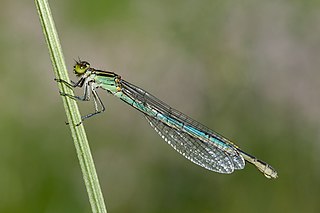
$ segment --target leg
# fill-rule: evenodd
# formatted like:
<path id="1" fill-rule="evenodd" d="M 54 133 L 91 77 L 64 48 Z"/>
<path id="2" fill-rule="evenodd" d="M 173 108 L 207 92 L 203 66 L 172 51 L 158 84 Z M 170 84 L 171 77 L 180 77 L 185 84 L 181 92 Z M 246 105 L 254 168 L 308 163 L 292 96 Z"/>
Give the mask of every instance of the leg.
<path id="1" fill-rule="evenodd" d="M 88 84 L 84 84 L 84 93 L 82 97 L 80 96 L 76 96 L 62 92 L 60 90 L 60 95 L 65 96 L 71 98 L 75 100 L 85 101 L 89 101 L 90 99 L 90 93 Z M 78 81 L 78 82 L 74 84 L 73 85 L 63 80 L 61 80 L 61 82 L 67 84 L 69 86 L 76 87 L 81 85 L 79 83 L 77 83 L 81 81 Z M 83 84 L 82 82 L 82 84 L 81 87 Z"/>
<path id="2" fill-rule="evenodd" d="M 82 78 L 80 78 L 78 82 L 75 82 L 71 81 L 71 83 L 68 82 L 62 79 L 57 79 L 55 78 L 54 80 L 60 83 L 62 83 L 71 88 L 80 87 L 82 87 L 84 82 L 84 79 Z"/>
<path id="3" fill-rule="evenodd" d="M 95 90 L 94 89 L 90 90 L 92 91 L 93 98 L 95 106 L 95 112 L 93 113 L 91 113 L 82 117 L 82 120 L 84 120 L 100 113 L 105 111 L 105 107 L 99 96 Z M 99 106 L 101 107 L 99 110 Z"/>
<path id="4" fill-rule="evenodd" d="M 60 95 L 65 96 L 71 98 L 75 100 L 86 101 L 90 101 L 90 96 L 92 92 L 95 109 L 95 112 L 89 114 L 82 117 L 82 121 L 93 116 L 102 112 L 105 111 L 105 107 L 102 102 L 100 98 L 95 89 L 96 88 L 93 82 L 86 82 L 84 81 L 86 80 L 81 78 L 78 82 L 72 82 L 70 83 L 64 80 L 60 79 L 55 79 L 56 81 L 64 84 L 68 86 L 69 87 L 75 88 L 76 87 L 82 87 L 84 84 L 84 93 L 82 97 L 69 94 L 62 92 L 60 92 Z M 78 126 L 83 122 L 79 122 L 81 123 L 76 124 L 76 126 Z M 100 106 L 100 110 L 99 108 Z"/>

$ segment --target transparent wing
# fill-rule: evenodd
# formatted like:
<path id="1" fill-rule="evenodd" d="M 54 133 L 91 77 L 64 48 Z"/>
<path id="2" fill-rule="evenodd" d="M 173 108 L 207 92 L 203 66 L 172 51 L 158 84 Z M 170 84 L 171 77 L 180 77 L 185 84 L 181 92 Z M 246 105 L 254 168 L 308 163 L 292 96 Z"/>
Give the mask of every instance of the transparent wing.
<path id="1" fill-rule="evenodd" d="M 132 100 L 134 100 L 134 102 L 141 103 L 141 106 L 137 107 L 130 103 L 129 104 L 142 112 L 147 116 L 151 116 L 147 111 L 154 111 L 164 116 L 165 117 L 175 121 L 175 122 L 187 127 L 193 131 L 198 132 L 202 132 L 215 140 L 211 140 L 212 145 L 228 153 L 233 152 L 237 152 L 237 147 L 226 138 L 213 131 L 204 125 L 173 108 L 168 105 L 154 96 L 142 89 L 124 80 L 121 80 L 122 92 Z M 244 160 L 242 157 L 239 162 Z M 243 162 L 242 169 L 244 166 Z"/>
<path id="2" fill-rule="evenodd" d="M 221 173 L 232 173 L 236 169 L 240 169 L 244 168 L 245 163 L 243 158 L 236 152 L 232 154 L 233 153 L 228 153 L 222 150 L 210 143 L 205 142 L 191 136 L 185 132 L 173 128 L 168 126 L 155 118 L 146 115 L 145 117 L 160 136 L 178 152 L 191 161 L 196 164 L 209 170 Z"/>

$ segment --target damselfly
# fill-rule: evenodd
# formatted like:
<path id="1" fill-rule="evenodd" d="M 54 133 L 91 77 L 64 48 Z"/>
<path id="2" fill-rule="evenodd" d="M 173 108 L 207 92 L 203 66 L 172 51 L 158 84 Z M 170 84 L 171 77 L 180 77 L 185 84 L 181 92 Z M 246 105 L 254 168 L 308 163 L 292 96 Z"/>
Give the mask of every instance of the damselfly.
<path id="1" fill-rule="evenodd" d="M 221 173 L 232 173 L 234 170 L 243 169 L 246 161 L 254 165 L 268 178 L 277 178 L 277 172 L 268 164 L 241 150 L 240 148 L 224 137 L 211 130 L 205 126 L 171 107 L 144 90 L 126 81 L 114 72 L 100 70 L 90 67 L 89 62 L 78 60 L 74 67 L 74 72 L 80 79 L 76 82 L 67 82 L 61 79 L 56 79 L 56 81 L 63 83 L 70 87 L 84 87 L 84 93 L 81 97 L 63 93 L 60 94 L 71 98 L 83 101 L 89 101 L 92 95 L 96 111 L 81 118 L 83 120 L 99 113 L 103 112 L 105 108 L 96 90 L 101 88 L 143 113 L 150 124 L 160 136 L 178 152 L 194 163 L 209 170 Z"/>

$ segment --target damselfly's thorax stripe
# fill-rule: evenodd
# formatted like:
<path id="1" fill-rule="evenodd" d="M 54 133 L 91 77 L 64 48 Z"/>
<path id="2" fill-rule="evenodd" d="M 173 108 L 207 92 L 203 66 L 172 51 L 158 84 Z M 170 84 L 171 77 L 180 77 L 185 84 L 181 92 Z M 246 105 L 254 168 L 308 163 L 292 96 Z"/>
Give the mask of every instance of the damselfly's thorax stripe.
<path id="1" fill-rule="evenodd" d="M 93 74 L 103 77 L 111 77 L 109 78 L 115 77 L 120 79 L 121 77 L 115 73 L 111 71 L 107 71 L 92 69 L 91 67 L 92 71 L 91 70 L 92 74 Z"/>

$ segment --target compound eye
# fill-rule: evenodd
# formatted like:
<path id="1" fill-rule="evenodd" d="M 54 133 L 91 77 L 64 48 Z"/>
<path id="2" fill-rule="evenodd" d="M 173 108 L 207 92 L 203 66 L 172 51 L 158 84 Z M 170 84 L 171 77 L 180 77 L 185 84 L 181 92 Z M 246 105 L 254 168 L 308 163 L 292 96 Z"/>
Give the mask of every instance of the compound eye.
<path id="1" fill-rule="evenodd" d="M 84 61 L 79 61 L 78 63 L 77 61 L 74 67 L 74 70 L 75 74 L 80 75 L 84 74 L 90 67 L 90 64 L 88 62 Z"/>

